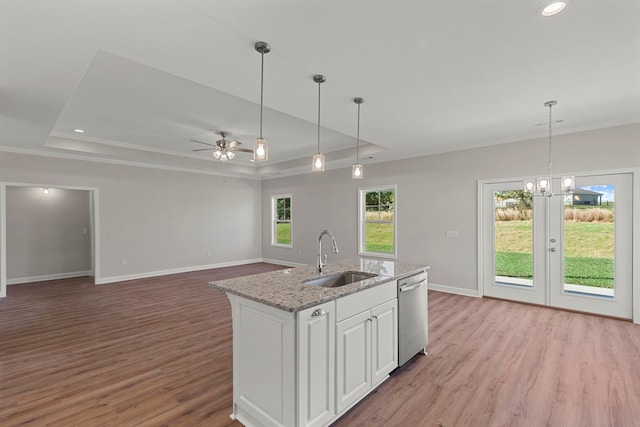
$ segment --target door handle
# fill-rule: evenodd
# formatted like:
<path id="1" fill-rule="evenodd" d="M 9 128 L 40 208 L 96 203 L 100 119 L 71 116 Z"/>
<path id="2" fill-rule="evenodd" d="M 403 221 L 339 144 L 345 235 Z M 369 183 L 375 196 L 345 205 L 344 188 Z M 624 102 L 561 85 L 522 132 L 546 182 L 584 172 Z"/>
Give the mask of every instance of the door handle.
<path id="1" fill-rule="evenodd" d="M 548 250 L 551 252 L 556 252 L 556 248 L 554 247 L 552 247 Z"/>

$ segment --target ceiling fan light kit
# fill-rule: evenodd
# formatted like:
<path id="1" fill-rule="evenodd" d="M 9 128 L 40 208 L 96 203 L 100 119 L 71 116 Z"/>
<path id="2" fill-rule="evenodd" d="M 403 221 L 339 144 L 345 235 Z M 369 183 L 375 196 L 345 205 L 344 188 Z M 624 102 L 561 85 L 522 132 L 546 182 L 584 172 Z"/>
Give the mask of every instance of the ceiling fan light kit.
<path id="1" fill-rule="evenodd" d="M 257 52 L 261 54 L 261 70 L 260 93 L 260 132 L 253 149 L 253 160 L 258 161 L 264 161 L 268 160 L 268 147 L 267 142 L 263 137 L 262 133 L 263 117 L 264 69 L 264 55 L 270 52 L 271 49 L 268 43 L 262 41 L 255 43 L 254 47 Z"/>
<path id="2" fill-rule="evenodd" d="M 212 154 L 214 158 L 223 161 L 232 160 L 235 156 L 235 152 L 251 152 L 254 150 L 239 148 L 240 142 L 236 141 L 230 141 L 225 138 L 230 134 L 224 131 L 220 131 L 219 134 L 223 139 L 216 141 L 215 145 L 213 144 L 196 140 L 191 140 L 189 141 L 209 146 L 210 148 L 191 150 L 195 152 L 214 150 Z"/>

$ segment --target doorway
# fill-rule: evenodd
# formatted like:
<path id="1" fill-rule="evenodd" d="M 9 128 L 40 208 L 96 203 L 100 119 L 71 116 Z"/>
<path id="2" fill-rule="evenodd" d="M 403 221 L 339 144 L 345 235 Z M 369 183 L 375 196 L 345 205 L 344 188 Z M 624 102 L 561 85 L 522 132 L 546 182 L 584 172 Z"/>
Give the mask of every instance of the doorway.
<path id="1" fill-rule="evenodd" d="M 576 176 L 576 190 L 570 195 L 532 196 L 523 191 L 522 181 L 508 180 L 481 184 L 481 207 L 480 236 L 482 255 L 481 279 L 483 295 L 628 319 L 633 318 L 633 226 L 633 173 L 614 173 Z M 559 193 L 560 180 L 555 178 L 552 182 L 554 190 Z"/>
<path id="2" fill-rule="evenodd" d="M 24 183 L 0 183 L 0 297 L 7 296 L 7 284 L 57 279 L 85 275 L 93 276 L 95 284 L 98 279 L 97 249 L 98 245 L 98 190 L 94 188 L 37 185 Z"/>

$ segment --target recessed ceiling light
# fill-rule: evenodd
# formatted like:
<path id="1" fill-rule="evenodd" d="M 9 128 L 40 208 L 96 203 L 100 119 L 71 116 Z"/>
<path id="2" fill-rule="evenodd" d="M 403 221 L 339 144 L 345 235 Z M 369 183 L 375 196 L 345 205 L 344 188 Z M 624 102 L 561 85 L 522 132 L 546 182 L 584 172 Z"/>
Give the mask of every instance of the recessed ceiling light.
<path id="1" fill-rule="evenodd" d="M 74 129 L 74 132 L 79 133 L 84 133 L 84 131 L 85 130 L 81 129 L 77 128 L 79 129 Z"/>
<path id="2" fill-rule="evenodd" d="M 547 17 L 553 16 L 561 12 L 566 8 L 567 4 L 567 3 L 563 1 L 558 1 L 560 2 L 553 2 L 548 4 L 542 8 L 540 12 L 542 16 Z"/>

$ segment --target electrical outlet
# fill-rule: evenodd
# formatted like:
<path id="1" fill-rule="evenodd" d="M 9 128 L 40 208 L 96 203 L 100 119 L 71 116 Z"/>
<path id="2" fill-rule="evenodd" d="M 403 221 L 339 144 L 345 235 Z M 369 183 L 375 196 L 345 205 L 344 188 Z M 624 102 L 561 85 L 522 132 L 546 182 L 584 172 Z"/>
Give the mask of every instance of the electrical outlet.
<path id="1" fill-rule="evenodd" d="M 122 259 L 121 261 L 121 265 L 124 266 L 128 265 L 127 264 L 127 260 L 126 259 Z"/>
<path id="2" fill-rule="evenodd" d="M 212 251 L 210 250 L 207 251 L 207 256 L 210 256 L 208 257 L 212 256 Z"/>
<path id="3" fill-rule="evenodd" d="M 459 236 L 459 231 L 457 230 L 446 230 L 446 237 L 453 238 L 458 238 Z"/>

